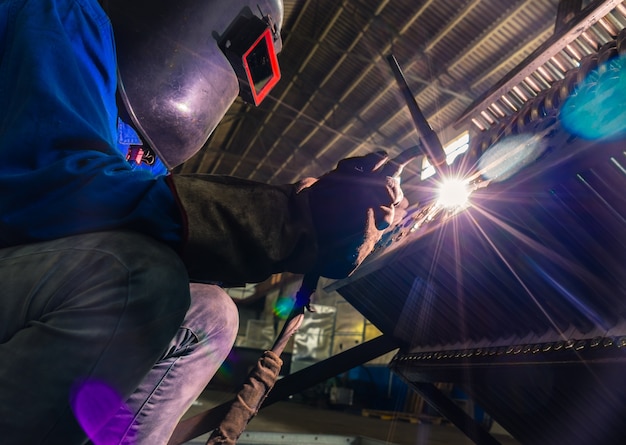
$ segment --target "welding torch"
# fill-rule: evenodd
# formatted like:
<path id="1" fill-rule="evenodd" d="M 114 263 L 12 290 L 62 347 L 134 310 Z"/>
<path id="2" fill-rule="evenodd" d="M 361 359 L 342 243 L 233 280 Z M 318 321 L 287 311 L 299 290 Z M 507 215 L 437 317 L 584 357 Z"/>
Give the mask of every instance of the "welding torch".
<path id="1" fill-rule="evenodd" d="M 421 154 L 425 155 L 441 179 L 445 177 L 447 172 L 446 155 L 441 143 L 438 138 L 436 133 L 432 130 L 415 99 L 402 72 L 396 59 L 393 55 L 388 55 L 387 59 L 406 102 L 413 120 L 416 129 L 420 138 L 420 144 L 410 148 L 401 153 L 398 157 L 394 159 L 394 163 L 405 165 L 417 156 Z"/>
<path id="2" fill-rule="evenodd" d="M 406 149 L 392 159 L 389 160 L 385 165 L 382 171 L 384 175 L 396 178 L 400 176 L 403 170 L 408 164 L 419 156 L 423 154 L 423 149 L 420 145 L 416 145 Z"/>
<path id="3" fill-rule="evenodd" d="M 421 111 L 394 56 L 390 54 L 387 59 L 407 104 L 420 139 L 420 143 L 403 151 L 397 156 L 386 163 L 381 172 L 385 176 L 399 178 L 405 166 L 420 155 L 425 155 L 442 179 L 446 176 L 447 168 L 445 152 L 436 134 L 432 129 Z M 272 349 L 280 354 L 290 336 L 299 327 L 305 307 L 311 310 L 309 298 L 315 289 L 319 276 L 315 274 L 305 274 L 302 285 L 297 294 L 295 307 L 287 320 L 291 323 L 286 323 Z"/>

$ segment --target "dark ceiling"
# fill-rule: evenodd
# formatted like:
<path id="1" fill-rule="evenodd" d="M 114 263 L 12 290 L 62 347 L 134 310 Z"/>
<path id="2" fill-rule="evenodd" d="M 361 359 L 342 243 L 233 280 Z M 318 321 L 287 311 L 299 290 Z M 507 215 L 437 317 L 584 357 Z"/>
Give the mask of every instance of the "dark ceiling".
<path id="1" fill-rule="evenodd" d="M 392 155 L 418 142 L 417 134 L 386 58 L 390 53 L 395 56 L 425 116 L 444 144 L 469 128 L 467 123 L 455 125 L 458 119 L 479 96 L 491 88 L 553 34 L 559 0 L 465 0 L 427 1 L 405 0 L 286 0 L 283 33 L 284 46 L 279 58 L 282 74 L 281 81 L 258 109 L 237 99 L 202 151 L 177 169 L 185 174 L 195 172 L 232 175 L 268 183 L 289 183 L 305 176 L 316 176 L 332 168 L 342 158 L 385 148 Z M 415 162 L 412 168 L 417 169 L 422 164 Z"/>

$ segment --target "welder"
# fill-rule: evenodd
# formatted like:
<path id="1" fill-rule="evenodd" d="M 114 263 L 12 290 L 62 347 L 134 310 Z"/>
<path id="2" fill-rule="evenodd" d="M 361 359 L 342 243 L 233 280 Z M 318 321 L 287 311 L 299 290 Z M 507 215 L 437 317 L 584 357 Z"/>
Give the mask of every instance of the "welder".
<path id="1" fill-rule="evenodd" d="M 178 420 L 202 391 L 232 347 L 238 326 L 237 309 L 219 284 L 258 282 L 277 272 L 309 273 L 336 278 L 347 276 L 362 261 L 391 220 L 402 197 L 399 181 L 385 173 L 386 154 L 376 153 L 341 161 L 336 169 L 318 179 L 280 187 L 222 176 L 172 174 L 168 172 L 199 151 L 239 93 L 253 104 L 264 100 L 280 76 L 276 55 L 281 47 L 282 5 L 279 0 L 238 1 L 158 0 L 0 0 L 0 339 L 0 436 L 2 444 L 155 444 L 165 444 Z"/>

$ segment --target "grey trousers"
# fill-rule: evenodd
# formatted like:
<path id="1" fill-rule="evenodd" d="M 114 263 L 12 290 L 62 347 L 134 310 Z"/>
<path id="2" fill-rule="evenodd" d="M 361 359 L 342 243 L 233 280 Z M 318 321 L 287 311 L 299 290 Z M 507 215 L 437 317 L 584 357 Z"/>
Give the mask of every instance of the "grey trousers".
<path id="1" fill-rule="evenodd" d="M 82 444 L 90 440 L 96 445 L 129 444 L 165 444 L 179 419 L 214 375 L 232 347 L 238 328 L 237 310 L 229 296 L 217 286 L 189 284 L 186 271 L 176 253 L 166 246 L 148 237 L 130 232 L 103 232 L 8 248 L 0 249 L 0 434 L 2 444 Z"/>

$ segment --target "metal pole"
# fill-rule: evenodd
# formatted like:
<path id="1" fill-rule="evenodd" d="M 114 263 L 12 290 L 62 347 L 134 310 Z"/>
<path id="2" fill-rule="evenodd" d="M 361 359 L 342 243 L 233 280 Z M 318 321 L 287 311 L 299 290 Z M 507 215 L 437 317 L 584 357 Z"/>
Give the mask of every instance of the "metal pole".
<path id="1" fill-rule="evenodd" d="M 425 155 L 441 178 L 445 177 L 445 173 L 447 169 L 446 159 L 446 155 L 437 135 L 432 129 L 428 123 L 415 99 L 401 70 L 397 61 L 393 55 L 388 55 L 387 59 L 407 104 L 417 131 L 421 141 L 421 147 Z"/>
<path id="2" fill-rule="evenodd" d="M 501 445 L 501 443 L 479 425 L 476 421 L 445 395 L 432 383 L 418 382 L 408 382 L 424 400 L 436 409 L 478 445 Z"/>

